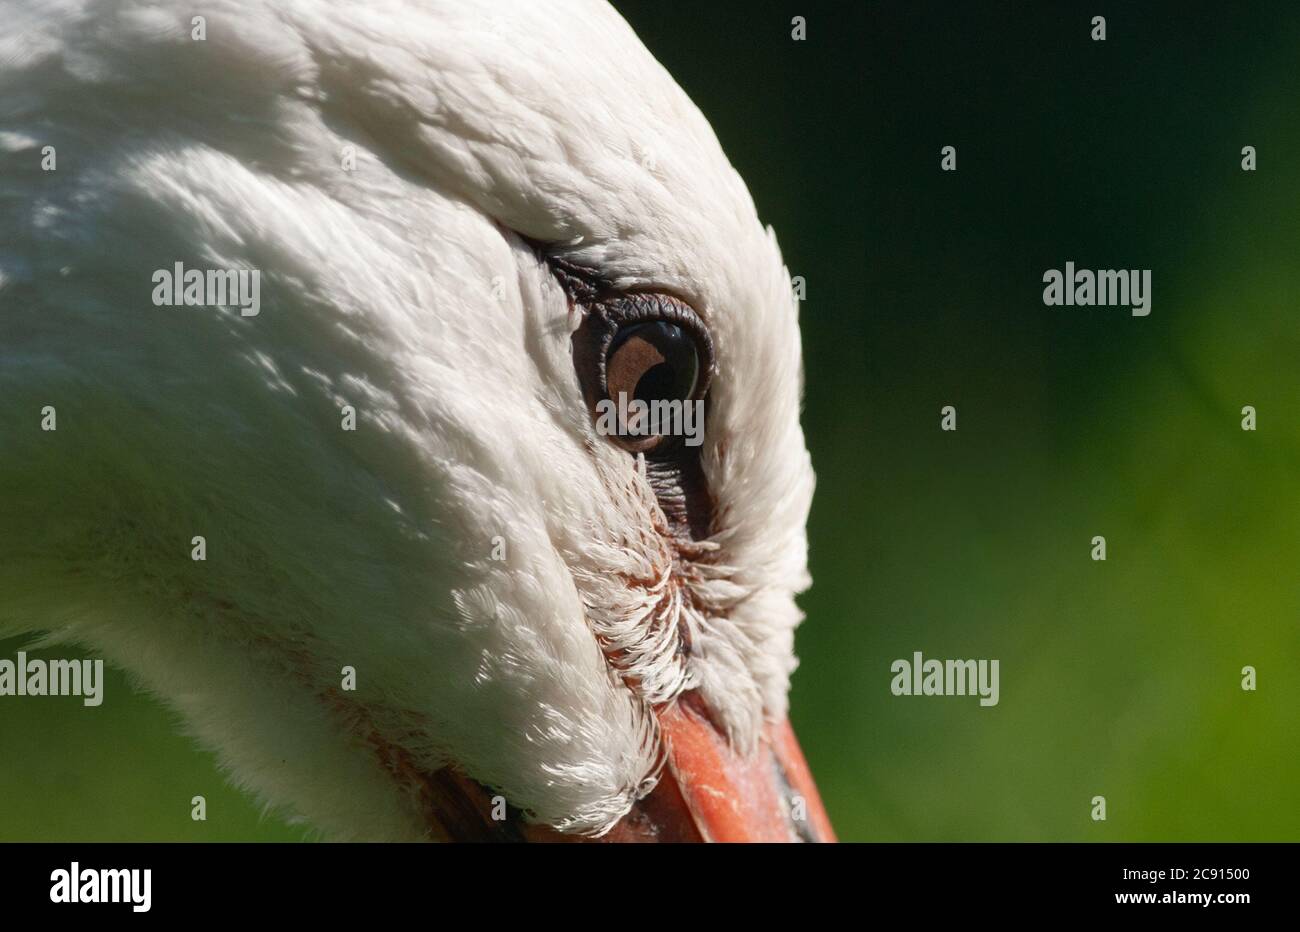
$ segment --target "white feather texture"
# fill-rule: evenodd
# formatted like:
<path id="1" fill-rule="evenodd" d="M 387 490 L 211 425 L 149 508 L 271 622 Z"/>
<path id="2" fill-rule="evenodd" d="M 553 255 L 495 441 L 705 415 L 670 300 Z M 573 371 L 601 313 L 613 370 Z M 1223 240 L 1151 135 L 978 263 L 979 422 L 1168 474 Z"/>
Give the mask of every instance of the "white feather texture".
<path id="1" fill-rule="evenodd" d="M 814 482 L 799 423 L 801 364 L 795 304 L 777 246 L 703 117 L 606 4 L 480 0 L 108 2 L 0 0 L 0 466 L 0 631 L 40 630 L 104 654 L 176 708 L 243 786 L 337 838 L 419 838 L 429 832 L 402 774 L 453 765 L 544 823 L 569 832 L 603 832 L 654 784 L 661 755 L 651 706 L 696 686 L 739 748 L 752 747 L 763 719 L 783 716 L 799 613 L 793 596 L 807 585 L 805 524 Z M 651 287 L 686 299 L 709 326 L 718 357 L 701 462 L 718 512 L 705 559 L 693 565 L 656 533 L 658 504 L 634 458 L 596 435 L 578 385 L 569 343 L 579 315 L 525 236 L 625 287 Z M 174 266 L 261 270 L 261 312 L 151 304 L 154 272 Z M 634 677 L 601 648 L 613 643 L 644 646 Z M 676 651 L 677 619 L 691 630 L 692 651 Z M 357 431 L 341 430 L 342 405 L 356 406 Z M 42 407 L 57 409 L 58 431 L 40 430 Z M 41 171 L 42 146 L 56 147 L 57 171 Z M 339 690 L 343 666 L 357 670 L 356 692 Z M 207 538 L 207 560 L 190 560 L 193 536 Z M 205 17 L 206 40 L 193 40 L 193 15 Z"/>

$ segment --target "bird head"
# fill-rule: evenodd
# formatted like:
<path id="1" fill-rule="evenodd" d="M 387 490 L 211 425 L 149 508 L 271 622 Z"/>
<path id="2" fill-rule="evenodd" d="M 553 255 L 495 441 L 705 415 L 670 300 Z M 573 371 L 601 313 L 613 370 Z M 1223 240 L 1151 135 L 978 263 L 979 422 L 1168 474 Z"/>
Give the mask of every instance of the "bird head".
<path id="1" fill-rule="evenodd" d="M 79 491 L 58 520 L 82 536 L 36 529 L 35 514 L 13 514 L 5 552 L 42 570 L 26 618 L 104 652 L 177 707 L 244 785 L 340 837 L 474 836 L 753 839 L 829 838 L 831 831 L 786 719 L 798 593 L 808 586 L 805 524 L 815 483 L 799 422 L 802 370 L 797 308 L 777 244 L 703 116 L 610 7 L 594 2 L 212 2 L 205 5 L 202 40 L 189 6 L 167 3 L 17 7 L 23 45 L 0 60 L 26 94 L 5 107 L 5 166 L 19 179 L 0 298 L 26 325 L 2 353 L 13 397 L 66 404 L 61 450 L 30 436 L 3 479 L 47 500 L 59 480 Z M 258 270 L 258 307 L 150 304 L 157 271 Z M 58 172 L 34 170 L 38 142 L 60 149 Z M 197 535 L 207 544 L 202 562 L 175 548 Z"/>

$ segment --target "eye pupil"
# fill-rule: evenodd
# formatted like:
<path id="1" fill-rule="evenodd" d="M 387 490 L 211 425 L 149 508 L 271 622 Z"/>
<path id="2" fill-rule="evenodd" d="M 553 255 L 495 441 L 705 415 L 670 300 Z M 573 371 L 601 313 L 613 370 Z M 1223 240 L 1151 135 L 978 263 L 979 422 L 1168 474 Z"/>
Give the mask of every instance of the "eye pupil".
<path id="1" fill-rule="evenodd" d="M 649 369 L 637 383 L 635 397 L 640 400 L 648 402 L 658 399 L 681 397 L 678 393 L 679 389 L 677 375 L 674 369 L 666 363 L 661 363 Z"/>

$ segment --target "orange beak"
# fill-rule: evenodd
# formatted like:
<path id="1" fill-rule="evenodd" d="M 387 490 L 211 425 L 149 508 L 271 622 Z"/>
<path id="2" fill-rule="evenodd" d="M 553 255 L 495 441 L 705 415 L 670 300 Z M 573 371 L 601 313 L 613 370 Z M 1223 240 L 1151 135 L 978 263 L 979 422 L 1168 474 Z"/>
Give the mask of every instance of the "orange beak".
<path id="1" fill-rule="evenodd" d="M 601 840 L 620 842 L 834 842 L 834 832 L 805 760 L 788 721 L 767 726 L 754 752 L 746 757 L 736 753 L 710 721 L 697 698 L 689 694 L 657 712 L 668 756 L 659 785 Z"/>
<path id="2" fill-rule="evenodd" d="M 496 821 L 489 813 L 494 807 L 487 789 L 449 768 L 426 777 L 424 795 L 434 836 L 445 840 L 559 842 L 834 842 L 836 836 L 788 720 L 766 726 L 752 753 L 738 754 L 714 725 L 699 695 L 688 693 L 656 711 L 666 754 L 665 765 L 655 789 L 637 803 L 613 828 L 598 838 L 561 833 L 547 826 Z"/>

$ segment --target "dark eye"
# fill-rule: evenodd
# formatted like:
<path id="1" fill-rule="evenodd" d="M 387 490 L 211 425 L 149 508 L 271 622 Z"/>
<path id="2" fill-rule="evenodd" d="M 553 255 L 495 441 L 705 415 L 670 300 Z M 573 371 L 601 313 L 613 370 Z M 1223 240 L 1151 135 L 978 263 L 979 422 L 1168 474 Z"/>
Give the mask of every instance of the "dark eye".
<path id="1" fill-rule="evenodd" d="M 698 353 L 693 339 L 678 325 L 662 321 L 631 325 L 618 332 L 611 344 L 606 360 L 606 384 L 608 397 L 617 403 L 620 394 L 649 403 L 658 400 L 688 400 L 693 396 L 699 372 Z"/>
<path id="2" fill-rule="evenodd" d="M 691 306 L 678 297 L 651 291 L 616 293 L 589 272 L 551 258 L 557 279 L 568 294 L 571 308 L 581 308 L 582 320 L 571 336 L 574 367 L 596 433 L 629 452 L 647 455 L 647 463 L 681 459 L 699 451 L 705 434 L 705 401 L 716 364 L 709 328 Z"/>
<path id="3" fill-rule="evenodd" d="M 684 411 L 684 405 L 701 404 L 694 398 L 700 375 L 699 351 L 694 338 L 679 325 L 666 321 L 652 321 L 627 325 L 617 331 L 610 342 L 605 361 L 605 397 L 616 428 L 612 434 L 622 445 L 633 451 L 648 452 L 682 431 L 683 424 L 692 425 L 694 411 Z"/>

